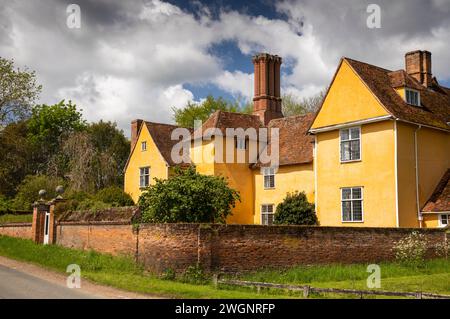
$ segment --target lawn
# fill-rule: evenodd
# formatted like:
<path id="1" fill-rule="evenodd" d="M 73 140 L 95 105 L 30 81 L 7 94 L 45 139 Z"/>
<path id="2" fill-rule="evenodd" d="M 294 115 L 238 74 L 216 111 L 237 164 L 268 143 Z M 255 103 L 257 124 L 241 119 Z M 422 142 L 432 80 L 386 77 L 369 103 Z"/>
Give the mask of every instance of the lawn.
<path id="1" fill-rule="evenodd" d="M 0 224 L 7 223 L 16 223 L 20 222 L 27 223 L 31 223 L 33 215 L 31 214 L 20 215 L 12 214 L 4 214 L 0 215 Z"/>
<path id="2" fill-rule="evenodd" d="M 192 283 L 190 278 L 179 278 L 175 280 L 163 279 L 155 275 L 146 273 L 143 269 L 136 265 L 132 259 L 127 257 L 116 257 L 91 251 L 83 251 L 52 245 L 47 246 L 37 245 L 29 240 L 0 236 L 0 255 L 13 259 L 28 262 L 61 272 L 65 272 L 68 264 L 78 264 L 81 269 L 82 277 L 96 282 L 131 291 L 173 298 L 284 298 L 301 297 L 301 293 L 291 293 L 281 290 L 271 290 L 263 289 L 259 295 L 252 289 L 227 286 L 217 289 L 212 285 L 210 280 L 206 279 L 197 283 Z M 367 290 L 366 281 L 369 274 L 366 270 L 368 265 L 358 264 L 350 265 L 301 266 L 285 270 L 265 270 L 233 277 L 229 276 L 224 277 L 244 280 L 296 284 L 300 285 L 307 284 L 313 287 L 360 289 Z M 394 263 L 380 263 L 381 271 L 381 290 L 417 292 L 418 291 L 443 294 L 450 294 L 450 261 L 445 259 L 428 260 L 422 267 L 411 267 Z M 312 296 L 322 298 L 342 298 L 347 296 L 327 294 Z"/>

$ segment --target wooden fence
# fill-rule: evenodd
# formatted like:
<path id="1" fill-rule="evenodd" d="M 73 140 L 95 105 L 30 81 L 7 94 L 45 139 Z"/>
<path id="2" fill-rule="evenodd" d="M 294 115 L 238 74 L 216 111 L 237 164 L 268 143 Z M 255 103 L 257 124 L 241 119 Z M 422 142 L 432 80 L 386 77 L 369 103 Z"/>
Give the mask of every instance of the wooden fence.
<path id="1" fill-rule="evenodd" d="M 444 295 L 421 292 L 398 292 L 394 291 L 372 290 L 339 289 L 335 288 L 318 288 L 307 285 L 297 285 L 283 284 L 259 282 L 232 280 L 227 280 L 221 279 L 216 275 L 213 279 L 214 284 L 217 288 L 220 284 L 227 285 L 255 288 L 259 294 L 262 288 L 279 289 L 299 292 L 303 292 L 303 297 L 306 298 L 312 293 L 322 293 L 345 294 L 355 295 L 361 299 L 366 295 L 368 296 L 373 295 L 384 296 L 401 297 L 421 299 L 450 299 L 450 295 Z"/>

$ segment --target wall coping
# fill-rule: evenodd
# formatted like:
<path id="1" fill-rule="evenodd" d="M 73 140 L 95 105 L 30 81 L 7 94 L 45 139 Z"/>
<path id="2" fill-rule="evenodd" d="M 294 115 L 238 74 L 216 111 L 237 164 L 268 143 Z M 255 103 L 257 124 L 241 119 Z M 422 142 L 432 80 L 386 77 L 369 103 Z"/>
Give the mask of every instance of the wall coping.
<path id="1" fill-rule="evenodd" d="M 132 225 L 132 223 L 131 222 L 121 221 L 60 221 L 56 222 L 57 227 L 58 226 L 90 226 L 90 225 L 94 226 L 99 225 L 97 226 L 104 225 Z"/>
<path id="2" fill-rule="evenodd" d="M 19 222 L 15 223 L 10 223 L 0 224 L 0 227 L 31 227 L 32 225 L 32 223 L 26 223 Z"/>

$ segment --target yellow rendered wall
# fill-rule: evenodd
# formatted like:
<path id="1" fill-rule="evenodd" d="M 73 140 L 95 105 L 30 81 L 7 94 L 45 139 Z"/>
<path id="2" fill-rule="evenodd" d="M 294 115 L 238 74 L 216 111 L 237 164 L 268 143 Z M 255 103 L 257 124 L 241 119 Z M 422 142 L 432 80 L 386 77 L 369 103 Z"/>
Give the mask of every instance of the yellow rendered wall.
<path id="1" fill-rule="evenodd" d="M 355 226 L 378 227 L 396 227 L 396 221 L 395 163 L 394 126 L 392 121 L 382 121 L 361 126 L 361 150 L 362 160 L 356 162 L 340 163 L 339 129 L 318 134 L 316 150 L 317 154 L 317 199 L 316 208 L 319 221 L 322 226 Z M 342 222 L 341 211 L 341 187 L 352 187 L 355 186 L 363 186 L 363 222 Z"/>
<path id="2" fill-rule="evenodd" d="M 150 168 L 150 184 L 155 184 L 154 178 L 166 179 L 168 176 L 168 168 L 166 163 L 155 144 L 146 126 L 143 125 L 137 142 L 125 172 L 125 176 L 124 189 L 126 193 L 130 194 L 134 201 L 137 202 L 142 192 L 139 185 L 140 179 L 140 173 L 139 168 L 149 166 Z M 147 141 L 147 151 L 141 151 L 141 142 Z"/>
<path id="3" fill-rule="evenodd" d="M 316 128 L 334 125 L 382 116 L 388 115 L 387 111 L 383 107 L 360 79 L 347 62 L 344 60 L 338 70 L 320 111 L 313 123 L 312 128 Z"/>
<path id="4" fill-rule="evenodd" d="M 271 189 L 264 189 L 264 180 L 260 170 L 255 168 L 254 172 L 255 202 L 253 224 L 261 224 L 261 204 L 274 204 L 274 210 L 280 202 L 281 203 L 289 192 L 302 191 L 306 193 L 309 202 L 314 203 L 314 176 L 313 165 L 312 164 L 306 164 L 285 166 L 281 166 L 276 173 L 275 178 L 275 188 Z"/>
<path id="5" fill-rule="evenodd" d="M 439 215 L 437 214 L 427 214 L 423 216 L 423 227 L 430 228 L 439 228 L 439 220 L 438 222 Z"/>

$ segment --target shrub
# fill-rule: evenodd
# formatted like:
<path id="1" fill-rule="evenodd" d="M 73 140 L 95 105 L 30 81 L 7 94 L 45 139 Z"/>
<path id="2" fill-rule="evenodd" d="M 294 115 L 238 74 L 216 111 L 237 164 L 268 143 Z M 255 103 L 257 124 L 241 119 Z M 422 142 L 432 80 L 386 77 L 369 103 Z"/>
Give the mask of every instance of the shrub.
<path id="1" fill-rule="evenodd" d="M 441 243 L 436 244 L 435 247 L 435 251 L 437 256 L 446 258 L 447 259 L 449 255 L 450 251 L 450 240 L 449 242 L 448 240 Z"/>
<path id="2" fill-rule="evenodd" d="M 194 265 L 196 266 L 189 266 L 184 272 L 182 277 L 182 281 L 186 283 L 197 284 L 203 284 L 207 282 L 208 281 L 207 276 L 203 271 L 203 269 L 198 265 Z"/>
<path id="3" fill-rule="evenodd" d="M 81 211 L 86 210 L 93 211 L 97 211 L 109 208 L 113 207 L 112 206 L 111 204 L 100 201 L 99 201 L 92 199 L 88 199 L 86 200 L 81 202 L 77 204 L 76 210 Z"/>
<path id="4" fill-rule="evenodd" d="M 5 212 L 11 210 L 12 206 L 12 204 L 11 200 L 6 198 L 5 196 L 1 195 L 0 196 L 0 213 L 3 212 Z"/>
<path id="5" fill-rule="evenodd" d="M 121 187 L 115 186 L 110 186 L 112 187 L 105 188 L 101 190 L 94 196 L 95 200 L 110 204 L 114 207 L 129 206 L 134 205 L 134 202 L 129 194 L 125 193 Z"/>
<path id="6" fill-rule="evenodd" d="M 40 198 L 38 194 L 41 189 L 45 189 L 47 192 L 45 199 L 49 200 L 55 198 L 57 195 L 55 190 L 58 185 L 64 185 L 64 180 L 57 178 L 44 175 L 27 175 L 18 187 L 18 191 L 15 198 L 13 203 L 14 209 L 23 210 L 28 210 L 32 208 L 32 204 Z"/>
<path id="7" fill-rule="evenodd" d="M 141 209 L 143 222 L 159 222 L 166 223 L 181 222 L 204 223 L 214 222 L 223 223 L 231 213 L 231 207 L 235 207 L 235 202 L 240 198 L 238 192 L 228 187 L 226 180 L 222 177 L 203 175 L 196 172 L 194 168 L 180 169 L 182 168 L 176 167 L 174 176 L 165 180 L 155 179 L 156 183 L 150 186 L 141 196 L 139 200 L 139 205 Z"/>
<path id="8" fill-rule="evenodd" d="M 318 223 L 317 217 L 316 217 L 314 204 L 309 203 L 306 196 L 305 192 L 297 192 L 293 193 L 288 193 L 286 197 L 283 202 L 278 205 L 274 217 L 274 224 L 302 225 L 317 225 Z"/>
<path id="9" fill-rule="evenodd" d="M 396 260 L 402 263 L 413 266 L 418 266 L 423 264 L 428 244 L 426 239 L 424 235 L 416 231 L 414 231 L 404 238 L 395 243 L 393 249 L 395 253 Z"/>
<path id="10" fill-rule="evenodd" d="M 163 271 L 163 272 L 160 276 L 161 279 L 166 280 L 174 280 L 176 278 L 176 274 L 174 270 L 172 268 L 168 268 Z"/>

